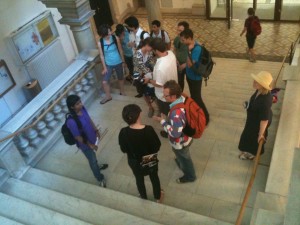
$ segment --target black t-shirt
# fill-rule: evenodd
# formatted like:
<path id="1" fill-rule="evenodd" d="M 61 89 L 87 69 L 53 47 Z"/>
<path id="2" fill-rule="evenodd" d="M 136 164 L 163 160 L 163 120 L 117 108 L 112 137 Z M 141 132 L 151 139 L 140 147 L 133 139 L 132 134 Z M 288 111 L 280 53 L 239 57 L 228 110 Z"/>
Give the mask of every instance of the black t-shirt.
<path id="1" fill-rule="evenodd" d="M 152 126 L 150 126 L 146 125 L 145 128 L 141 129 L 133 129 L 129 127 L 126 127 L 122 128 L 119 134 L 119 144 L 122 152 L 127 153 L 129 159 L 136 159 L 140 161 L 141 161 L 142 157 L 149 154 L 153 154 L 158 152 L 160 148 L 161 144 L 160 140 L 158 136 L 154 130 Z"/>
<path id="2" fill-rule="evenodd" d="M 244 27 L 247 27 L 247 31 L 246 35 L 257 36 L 254 34 L 253 33 L 251 29 L 251 25 L 253 20 L 255 19 L 259 20 L 260 19 L 256 16 L 250 16 L 245 20 Z"/>

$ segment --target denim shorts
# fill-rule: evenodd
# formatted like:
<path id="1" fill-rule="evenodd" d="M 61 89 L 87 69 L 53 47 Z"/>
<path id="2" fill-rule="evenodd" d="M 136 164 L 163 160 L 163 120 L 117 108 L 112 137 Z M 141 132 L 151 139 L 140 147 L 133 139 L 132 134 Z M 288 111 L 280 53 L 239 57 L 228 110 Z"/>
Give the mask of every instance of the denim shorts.
<path id="1" fill-rule="evenodd" d="M 114 69 L 117 75 L 118 79 L 119 80 L 123 80 L 124 78 L 123 67 L 121 62 L 120 64 L 109 66 L 110 65 L 106 65 L 107 71 L 107 72 L 104 76 L 103 81 L 109 81 L 111 77 L 113 70 Z"/>

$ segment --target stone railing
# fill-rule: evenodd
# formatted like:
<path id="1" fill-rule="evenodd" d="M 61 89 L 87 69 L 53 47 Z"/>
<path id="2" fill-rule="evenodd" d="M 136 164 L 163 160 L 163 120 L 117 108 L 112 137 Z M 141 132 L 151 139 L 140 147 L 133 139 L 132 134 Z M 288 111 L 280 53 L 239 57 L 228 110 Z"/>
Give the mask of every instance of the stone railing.
<path id="1" fill-rule="evenodd" d="M 68 110 L 66 103 L 66 96 L 70 94 L 78 94 L 86 103 L 93 99 L 97 91 L 98 81 L 95 70 L 95 62 L 99 52 L 91 50 L 86 52 L 81 53 L 77 59 L 72 62 L 69 67 L 50 84 L 36 97 L 29 103 L 13 118 L 3 127 L 0 133 L 1 137 L 5 136 L 8 138 L 0 143 L 0 167 L 8 171 L 11 176 L 18 177 L 22 175 L 28 167 L 36 165 L 41 158 L 49 151 L 55 142 L 61 137 L 60 132 L 61 126 L 65 120 L 65 114 Z"/>

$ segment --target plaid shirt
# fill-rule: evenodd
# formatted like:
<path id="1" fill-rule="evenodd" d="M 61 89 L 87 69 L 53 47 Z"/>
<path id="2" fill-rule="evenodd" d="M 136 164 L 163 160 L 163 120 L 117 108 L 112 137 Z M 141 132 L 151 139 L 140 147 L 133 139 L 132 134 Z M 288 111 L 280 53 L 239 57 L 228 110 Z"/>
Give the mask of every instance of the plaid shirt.
<path id="1" fill-rule="evenodd" d="M 166 132 L 168 133 L 169 141 L 171 145 L 174 149 L 182 149 L 184 145 L 185 146 L 189 145 L 192 140 L 192 138 L 184 134 L 182 131 L 185 126 L 186 122 L 186 118 L 184 109 L 180 108 L 169 112 L 168 117 L 167 119 L 164 119 L 160 121 L 161 124 Z M 170 103 L 170 108 L 179 103 L 184 102 L 185 98 L 182 96 L 176 100 L 171 104 Z"/>

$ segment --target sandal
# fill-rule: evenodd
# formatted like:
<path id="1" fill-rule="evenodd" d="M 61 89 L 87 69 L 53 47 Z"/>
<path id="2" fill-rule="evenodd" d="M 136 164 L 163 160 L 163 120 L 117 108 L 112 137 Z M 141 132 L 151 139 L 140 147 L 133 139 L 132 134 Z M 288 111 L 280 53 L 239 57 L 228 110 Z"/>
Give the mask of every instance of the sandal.
<path id="1" fill-rule="evenodd" d="M 104 104 L 112 100 L 112 98 L 106 99 L 108 98 L 104 98 L 101 102 L 100 100 L 100 104 Z"/>

